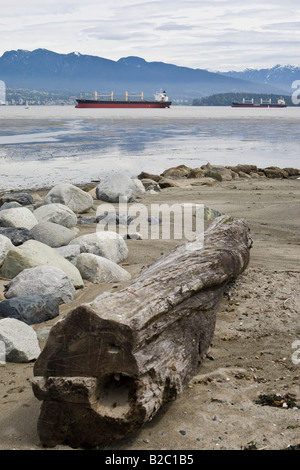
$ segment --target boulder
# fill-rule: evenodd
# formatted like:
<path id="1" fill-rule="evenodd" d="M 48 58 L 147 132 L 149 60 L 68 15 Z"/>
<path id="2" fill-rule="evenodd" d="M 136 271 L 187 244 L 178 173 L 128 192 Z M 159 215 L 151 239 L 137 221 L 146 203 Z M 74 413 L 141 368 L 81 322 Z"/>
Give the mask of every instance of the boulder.
<path id="1" fill-rule="evenodd" d="M 240 170 L 238 174 L 240 178 L 244 178 L 249 179 L 251 178 L 251 175 L 245 172 L 241 171 Z"/>
<path id="2" fill-rule="evenodd" d="M 98 231 L 98 232 L 90 234 L 83 235 L 78 237 L 71 241 L 69 245 L 79 245 L 81 253 L 90 253 L 98 255 L 106 258 L 116 263 L 122 262 L 127 258 L 128 254 L 128 249 L 126 243 L 120 234 L 115 233 L 117 232 L 105 231 Z"/>
<path id="3" fill-rule="evenodd" d="M 130 280 L 131 277 L 129 273 L 124 269 L 108 259 L 100 256 L 89 253 L 83 253 L 79 255 L 76 265 L 80 272 L 83 278 L 93 283 L 100 283 L 121 282 L 125 281 Z"/>
<path id="4" fill-rule="evenodd" d="M 145 178 L 141 180 L 146 190 L 147 191 L 151 189 L 158 190 L 158 192 L 161 188 L 160 189 L 160 184 L 156 181 L 152 179 L 148 178 Z M 160 181 L 165 178 L 161 177 L 160 176 Z"/>
<path id="5" fill-rule="evenodd" d="M 67 228 L 61 225 L 55 223 L 49 222 L 40 222 L 32 228 L 32 232 L 35 240 L 39 241 L 49 246 L 54 248 L 63 246 L 68 244 L 75 236 L 74 232 Z"/>
<path id="6" fill-rule="evenodd" d="M 59 303 L 58 299 L 50 295 L 45 295 L 39 294 L 37 295 L 27 295 L 4 300 L 0 304 L 0 318 L 14 318 L 23 322 L 29 325 L 41 323 L 54 318 L 59 315 Z"/>
<path id="7" fill-rule="evenodd" d="M 232 180 L 232 170 L 223 166 L 212 166 L 212 165 L 208 163 L 207 165 L 202 166 L 202 168 L 204 172 L 204 176 L 216 179 L 218 181 L 228 181 Z"/>
<path id="8" fill-rule="evenodd" d="M 173 187 L 180 187 L 178 183 L 174 179 L 170 178 L 168 178 L 162 177 L 159 184 L 160 188 L 163 189 Z"/>
<path id="9" fill-rule="evenodd" d="M 135 187 L 135 191 L 133 191 L 137 194 L 144 194 L 146 191 L 144 186 L 141 180 L 137 178 L 133 178 L 132 180 Z"/>
<path id="10" fill-rule="evenodd" d="M 38 267 L 29 268 L 24 270 L 11 280 L 7 286 L 5 296 L 7 300 L 16 297 L 22 297 L 28 295 L 39 295 L 50 296 L 58 300 L 59 305 L 60 304 L 71 302 L 75 296 L 75 288 L 66 274 L 59 268 L 51 266 L 36 266 Z"/>
<path id="11" fill-rule="evenodd" d="M 296 176 L 300 175 L 300 170 L 295 168 L 291 168 L 289 167 L 287 168 L 283 168 L 284 171 L 290 176 Z"/>
<path id="12" fill-rule="evenodd" d="M 189 173 L 187 174 L 187 178 L 202 178 L 204 175 L 204 170 L 200 168 L 193 168 L 195 169 L 191 169 Z"/>
<path id="13" fill-rule="evenodd" d="M 142 180 L 145 179 L 150 179 L 156 182 L 160 182 L 158 181 L 162 178 L 161 177 L 160 175 L 152 174 L 146 172 L 142 172 L 138 175 L 138 179 Z"/>
<path id="14" fill-rule="evenodd" d="M 137 193 L 136 187 L 133 181 L 129 176 L 122 174 L 114 174 L 102 180 L 99 184 L 96 189 L 96 196 L 98 200 L 110 202 L 119 202 L 120 197 L 124 201 L 129 201 L 133 194 Z"/>
<path id="15" fill-rule="evenodd" d="M 17 228 L 11 227 L 0 227 L 0 234 L 8 238 L 9 238 L 13 245 L 18 246 L 22 244 L 26 241 L 32 239 L 34 239 L 32 232 L 30 230 L 23 228 L 15 227 Z"/>
<path id="16" fill-rule="evenodd" d="M 51 203 L 42 205 L 33 212 L 38 222 L 50 222 L 54 223 L 70 228 L 76 226 L 77 222 L 77 217 L 75 213 L 67 206 L 63 204 L 59 203 Z"/>
<path id="17" fill-rule="evenodd" d="M 6 202 L 16 202 L 23 206 L 35 204 L 35 202 L 33 198 L 30 194 L 26 193 L 7 193 L 9 194 L 5 194 L 0 197 L 0 205 L 1 205 Z"/>
<path id="18" fill-rule="evenodd" d="M 41 266 L 53 266 L 61 269 L 69 278 L 75 287 L 79 288 L 83 287 L 83 282 L 79 272 L 75 266 L 58 253 L 55 249 L 35 240 L 30 240 L 19 246 L 9 251 L 2 265 L 1 270 L 2 276 L 12 279 L 25 269 Z"/>
<path id="19" fill-rule="evenodd" d="M 264 172 L 267 178 L 286 178 L 289 176 L 288 172 L 277 167 L 268 167 L 264 169 Z"/>
<path id="20" fill-rule="evenodd" d="M 64 246 L 56 248 L 57 252 L 73 264 L 76 265 L 77 261 L 77 259 L 80 253 L 80 249 L 79 245 L 66 245 L 68 246 Z"/>
<path id="21" fill-rule="evenodd" d="M 48 193 L 44 199 L 43 204 L 47 204 L 58 203 L 65 205 L 71 209 L 75 214 L 80 213 L 87 212 L 91 208 L 93 204 L 93 200 L 92 196 L 88 193 L 73 185 L 68 183 L 64 183 L 62 184 L 58 184 L 51 189 Z"/>
<path id="22" fill-rule="evenodd" d="M 226 168 L 230 169 L 236 173 L 239 174 L 240 172 L 244 173 L 249 174 L 252 172 L 257 172 L 258 170 L 257 166 L 256 165 L 246 164 L 239 164 L 235 166 L 227 166 Z"/>
<path id="23" fill-rule="evenodd" d="M 11 202 L 5 202 L 1 205 L 0 210 L 0 211 L 8 209 L 22 207 L 22 205 L 17 202 L 13 201 Z"/>
<path id="24" fill-rule="evenodd" d="M 20 227 L 25 228 L 29 230 L 35 226 L 38 222 L 36 218 L 32 212 L 28 208 L 24 207 L 18 208 L 13 208 L 0 211 L 0 226 L 5 227 Z"/>
<path id="25" fill-rule="evenodd" d="M 166 178 L 176 178 L 187 177 L 191 169 L 185 165 L 178 165 L 180 166 L 170 168 L 164 171 L 161 175 L 162 176 Z"/>
<path id="26" fill-rule="evenodd" d="M 35 360 L 41 352 L 36 334 L 32 327 L 19 320 L 12 318 L 4 318 L 0 320 L 0 343 L 3 342 L 4 344 L 6 356 L 6 361 L 10 362 L 19 363 L 29 362 Z"/>
<path id="27" fill-rule="evenodd" d="M 14 248 L 14 246 L 11 242 L 10 239 L 3 235 L 0 235 L 0 268 L 7 254 L 10 250 Z"/>

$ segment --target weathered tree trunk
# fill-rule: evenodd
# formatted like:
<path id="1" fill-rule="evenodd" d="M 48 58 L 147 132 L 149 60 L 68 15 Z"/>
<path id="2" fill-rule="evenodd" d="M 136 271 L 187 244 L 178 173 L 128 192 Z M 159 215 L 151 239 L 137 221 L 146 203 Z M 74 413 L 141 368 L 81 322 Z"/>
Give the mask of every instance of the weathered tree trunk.
<path id="1" fill-rule="evenodd" d="M 53 446 L 65 442 L 74 447 L 94 447 L 102 443 L 121 438 L 135 431 L 152 418 L 163 404 L 176 398 L 196 372 L 211 343 L 214 332 L 217 311 L 226 285 L 247 267 L 252 241 L 249 229 L 244 220 L 233 221 L 223 216 L 216 219 L 205 233 L 204 245 L 198 240 L 182 244 L 150 266 L 143 269 L 139 276 L 127 287 L 98 301 L 83 305 L 68 314 L 52 328 L 45 347 L 34 366 L 33 393 L 43 402 L 38 423 L 38 432 L 43 446 Z"/>

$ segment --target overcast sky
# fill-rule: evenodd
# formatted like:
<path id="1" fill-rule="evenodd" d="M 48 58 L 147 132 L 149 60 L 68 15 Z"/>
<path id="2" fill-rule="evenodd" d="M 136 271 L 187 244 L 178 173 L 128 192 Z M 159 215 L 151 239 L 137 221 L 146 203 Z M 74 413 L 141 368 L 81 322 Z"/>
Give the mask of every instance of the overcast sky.
<path id="1" fill-rule="evenodd" d="M 7 50 L 22 49 L 33 50 L 39 48 L 43 48 L 62 53 L 76 52 L 98 56 L 114 60 L 129 56 L 139 56 L 148 61 L 160 61 L 189 67 L 223 71 L 234 70 L 243 70 L 249 67 L 259 68 L 290 64 L 300 66 L 300 0 L 253 0 L 249 2 L 232 0 L 79 0 L 0 0 L 0 56 Z"/>

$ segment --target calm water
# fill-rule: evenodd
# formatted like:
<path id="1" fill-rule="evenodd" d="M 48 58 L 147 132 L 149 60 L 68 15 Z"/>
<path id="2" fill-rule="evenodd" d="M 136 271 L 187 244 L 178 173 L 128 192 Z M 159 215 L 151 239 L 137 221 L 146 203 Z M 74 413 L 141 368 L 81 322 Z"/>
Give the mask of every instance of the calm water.
<path id="1" fill-rule="evenodd" d="M 174 106 L 169 109 L 120 110 L 104 109 L 93 110 L 59 106 L 31 107 L 27 110 L 22 106 L 1 106 L 0 111 L 0 190 L 35 188 L 53 185 L 60 182 L 68 182 L 78 184 L 96 180 L 108 173 L 121 171 L 131 175 L 138 175 L 142 170 L 154 173 L 160 173 L 169 167 L 184 164 L 193 167 L 198 167 L 209 162 L 222 165 L 234 165 L 240 163 L 247 163 L 259 166 L 300 167 L 300 108 L 272 109 L 242 109 L 227 107 L 178 107 Z"/>

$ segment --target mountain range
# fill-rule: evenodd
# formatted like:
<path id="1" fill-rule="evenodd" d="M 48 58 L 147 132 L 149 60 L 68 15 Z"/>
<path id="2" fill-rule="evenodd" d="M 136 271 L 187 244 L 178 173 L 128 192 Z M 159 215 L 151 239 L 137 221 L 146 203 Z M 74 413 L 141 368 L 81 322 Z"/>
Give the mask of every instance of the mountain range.
<path id="1" fill-rule="evenodd" d="M 130 93 L 138 94 L 143 91 L 145 97 L 152 97 L 155 92 L 161 89 L 165 89 L 170 99 L 189 99 L 206 96 L 217 93 L 233 93 L 242 92 L 284 94 L 292 92 L 291 86 L 293 81 L 300 78 L 300 67 L 292 66 L 276 66 L 270 69 L 263 69 L 259 70 L 249 69 L 242 72 L 211 72 L 204 69 L 194 69 L 161 62 L 148 62 L 142 58 L 133 56 L 122 58 L 116 61 L 100 57 L 73 52 L 68 54 L 61 54 L 45 49 L 38 49 L 31 51 L 19 49 L 5 52 L 0 59 L 0 80 L 5 81 L 6 87 L 50 91 L 67 91 L 76 93 L 87 92 L 109 93 L 113 90 L 115 96 L 124 96 L 126 90 Z"/>

